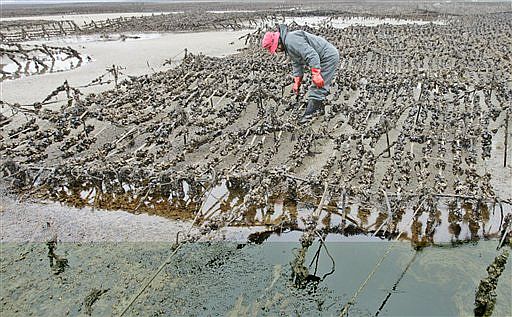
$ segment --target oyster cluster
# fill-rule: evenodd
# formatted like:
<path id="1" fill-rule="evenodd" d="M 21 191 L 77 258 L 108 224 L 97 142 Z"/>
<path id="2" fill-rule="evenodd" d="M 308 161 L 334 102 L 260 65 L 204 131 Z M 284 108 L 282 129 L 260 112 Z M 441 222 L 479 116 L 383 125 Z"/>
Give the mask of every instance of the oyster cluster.
<path id="1" fill-rule="evenodd" d="M 356 26 L 340 29 L 326 24 L 318 29 L 292 23 L 291 29 L 303 29 L 323 36 L 340 49 L 341 65 L 326 105 L 326 114 L 307 125 L 296 124 L 307 100 L 303 91 L 298 97 L 291 93 L 290 63 L 282 56 L 270 56 L 258 46 L 265 27 L 242 36 L 248 47 L 235 55 L 220 58 L 188 53 L 177 67 L 155 74 L 128 78 L 119 82 L 116 89 L 85 95 L 65 82 L 40 103 L 23 106 L 2 104 L 11 111 L 2 113 L 0 146 L 2 153 L 1 176 L 19 193 L 54 199 L 74 205 L 124 209 L 186 219 L 198 218 L 207 231 L 226 225 L 261 225 L 316 229 L 317 225 L 302 220 L 297 210 L 297 202 L 318 206 L 321 197 L 324 202 L 318 212 L 318 227 L 325 218 L 323 230 L 341 232 L 369 232 L 379 236 L 409 238 L 418 243 L 472 239 L 499 234 L 500 213 L 495 209 L 500 203 L 505 213 L 511 213 L 510 187 L 494 180 L 510 170 L 502 167 L 503 145 L 506 121 L 510 115 L 512 99 L 511 75 L 512 21 L 510 12 L 476 15 L 444 16 L 443 24 Z M 202 13 L 193 25 L 177 16 L 175 24 L 193 30 L 222 22 L 219 15 Z M 245 12 L 238 17 L 240 24 L 255 18 L 275 23 L 279 18 Z M 58 94 L 65 94 L 67 102 L 59 109 L 47 105 Z M 136 29 L 137 21 L 128 19 L 124 27 Z M 148 18 L 148 27 L 164 18 L 157 16 Z"/>

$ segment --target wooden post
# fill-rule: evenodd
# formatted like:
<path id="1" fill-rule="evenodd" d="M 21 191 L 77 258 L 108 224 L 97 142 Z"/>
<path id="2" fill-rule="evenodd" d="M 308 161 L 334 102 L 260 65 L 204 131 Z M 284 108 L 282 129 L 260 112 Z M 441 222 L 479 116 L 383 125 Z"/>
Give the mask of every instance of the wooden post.
<path id="1" fill-rule="evenodd" d="M 421 111 L 422 111 L 422 105 L 419 101 L 418 110 L 418 111 L 415 122 L 415 125 L 417 125 Z"/>
<path id="2" fill-rule="evenodd" d="M 388 130 L 388 125 L 386 120 L 386 137 L 387 145 L 388 157 L 391 158 L 391 150 L 390 150 L 391 148 L 389 139 Z"/>
<path id="3" fill-rule="evenodd" d="M 81 31 L 81 29 L 75 22 L 70 20 L 70 21 L 67 22 L 73 27 L 73 28 L 75 32 L 77 31 Z"/>
<path id="4" fill-rule="evenodd" d="M 507 163 L 508 142 L 508 127 L 509 117 L 509 113 L 507 110 L 505 121 L 505 132 L 504 149 L 504 167 L 506 167 Z"/>

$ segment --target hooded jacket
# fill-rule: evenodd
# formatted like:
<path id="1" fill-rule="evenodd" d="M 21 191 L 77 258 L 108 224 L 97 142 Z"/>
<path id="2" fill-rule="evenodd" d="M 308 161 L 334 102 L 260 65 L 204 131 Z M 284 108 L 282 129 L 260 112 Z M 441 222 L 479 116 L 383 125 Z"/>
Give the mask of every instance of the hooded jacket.
<path id="1" fill-rule="evenodd" d="M 332 50 L 337 51 L 335 47 L 323 38 L 301 30 L 288 32 L 287 26 L 282 23 L 279 27 L 280 38 L 283 44 L 286 54 L 290 56 L 292 62 L 293 72 L 293 76 L 303 76 L 304 70 L 304 66 L 308 66 L 312 68 L 321 68 L 321 61 L 323 57 L 332 54 Z"/>

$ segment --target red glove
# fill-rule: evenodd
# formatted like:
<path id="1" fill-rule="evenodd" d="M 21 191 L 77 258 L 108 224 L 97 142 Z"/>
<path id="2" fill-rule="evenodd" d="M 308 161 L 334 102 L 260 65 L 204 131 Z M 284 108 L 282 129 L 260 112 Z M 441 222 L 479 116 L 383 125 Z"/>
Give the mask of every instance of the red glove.
<path id="1" fill-rule="evenodd" d="M 312 75 L 312 79 L 313 83 L 318 87 L 316 88 L 323 88 L 324 86 L 324 80 L 321 75 L 320 69 L 315 68 L 311 68 Z"/>
<path id="2" fill-rule="evenodd" d="M 300 76 L 295 76 L 294 79 L 294 84 L 292 88 L 293 92 L 297 94 L 299 94 L 299 89 L 301 85 L 302 77 Z"/>

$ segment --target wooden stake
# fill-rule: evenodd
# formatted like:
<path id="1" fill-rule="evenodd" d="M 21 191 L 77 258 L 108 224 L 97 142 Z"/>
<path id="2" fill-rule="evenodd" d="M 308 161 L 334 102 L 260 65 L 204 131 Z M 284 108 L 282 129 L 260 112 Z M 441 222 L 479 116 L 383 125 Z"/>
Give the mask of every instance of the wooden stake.
<path id="1" fill-rule="evenodd" d="M 506 167 L 507 163 L 508 142 L 508 128 L 509 116 L 509 112 L 507 111 L 505 122 L 505 132 L 504 149 L 504 167 Z"/>
<path id="2" fill-rule="evenodd" d="M 389 138 L 388 132 L 386 129 L 386 138 L 387 144 L 388 158 L 391 158 L 391 153 L 390 149 L 391 149 Z"/>
<path id="3" fill-rule="evenodd" d="M 391 149 L 389 138 L 388 130 L 389 126 L 388 127 L 388 122 L 386 119 L 385 123 L 386 131 L 386 135 L 387 147 L 388 157 L 391 158 L 391 153 L 390 149 Z"/>

